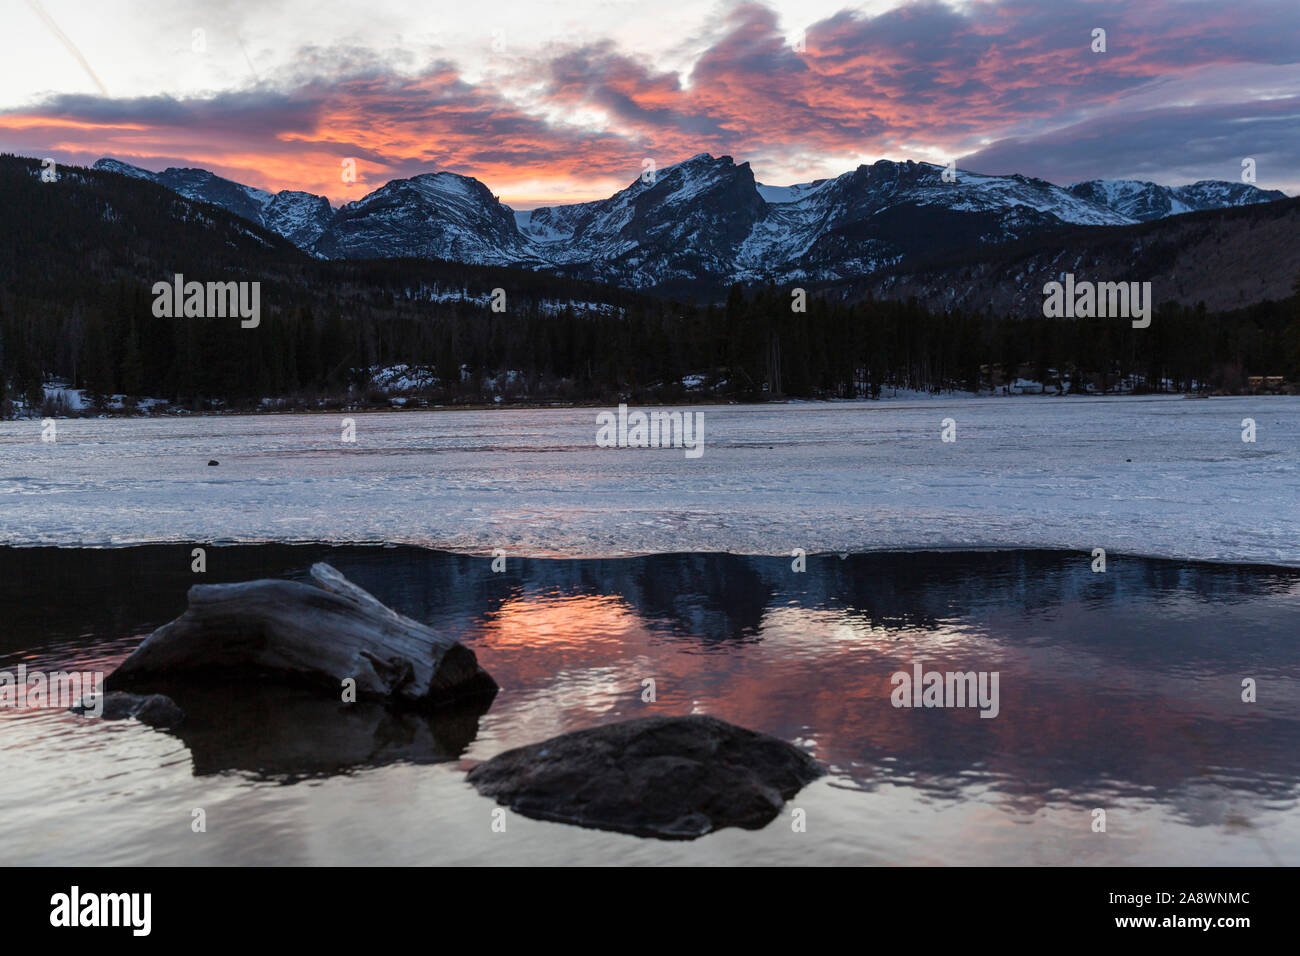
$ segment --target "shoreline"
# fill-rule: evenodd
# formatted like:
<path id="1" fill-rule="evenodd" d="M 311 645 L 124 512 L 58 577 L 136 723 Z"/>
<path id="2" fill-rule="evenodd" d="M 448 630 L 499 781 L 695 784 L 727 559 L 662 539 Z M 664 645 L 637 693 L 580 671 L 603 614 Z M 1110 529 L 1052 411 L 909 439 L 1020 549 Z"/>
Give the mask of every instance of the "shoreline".
<path id="1" fill-rule="evenodd" d="M 994 392 L 895 390 L 895 394 L 869 398 L 789 398 L 747 401 L 704 396 L 697 400 L 661 401 L 635 401 L 625 395 L 609 401 L 560 402 L 524 401 L 412 405 L 406 396 L 394 396 L 392 400 L 403 400 L 404 404 L 341 404 L 336 407 L 253 408 L 191 410 L 174 406 L 163 412 L 115 409 L 60 415 L 23 415 L 0 420 L 0 424 L 7 422 L 32 422 L 50 418 L 59 421 L 92 420 L 157 420 L 203 418 L 262 417 L 285 415 L 322 415 L 347 413 L 460 412 L 605 409 L 621 403 L 642 408 L 751 407 L 788 407 L 792 406 L 829 407 L 853 406 L 872 407 L 887 403 L 992 400 L 1056 401 L 1195 400 L 1248 398 L 1269 399 L 1296 397 L 1296 394 L 1275 392 L 1211 393 L 1180 392 L 1038 393 L 1001 394 Z"/>
<path id="2" fill-rule="evenodd" d="M 491 561 L 494 556 L 491 551 L 465 550 L 413 541 L 390 540 L 384 541 L 313 539 L 257 539 L 237 540 L 144 539 L 101 543 L 0 542 L 0 552 L 39 551 L 104 552 L 154 548 L 180 547 L 212 549 L 235 548 L 290 548 L 369 551 L 406 549 L 436 556 L 474 558 Z M 805 558 L 904 556 L 926 555 L 1029 554 L 1057 556 L 1074 555 L 1086 564 L 1092 555 L 1090 549 L 1008 544 L 940 546 L 942 545 L 807 551 Z M 680 550 L 676 551 L 637 551 L 598 553 L 507 552 L 509 560 L 569 562 L 634 561 L 645 558 L 707 557 L 723 556 L 745 559 L 785 560 L 792 557 L 789 553 L 718 550 Z M 1166 554 L 1107 550 L 1107 562 L 1132 560 L 1260 571 L 1300 572 L 1300 558 L 1295 563 L 1175 556 Z"/>

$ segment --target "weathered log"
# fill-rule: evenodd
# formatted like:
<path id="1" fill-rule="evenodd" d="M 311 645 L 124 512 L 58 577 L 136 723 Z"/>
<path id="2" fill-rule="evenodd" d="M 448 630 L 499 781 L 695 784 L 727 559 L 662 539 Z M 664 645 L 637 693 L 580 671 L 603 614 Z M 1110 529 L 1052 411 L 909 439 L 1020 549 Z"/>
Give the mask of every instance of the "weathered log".
<path id="1" fill-rule="evenodd" d="M 261 580 L 233 584 L 195 585 L 188 593 L 189 607 L 180 617 L 156 630 L 106 679 L 105 687 L 118 689 L 218 672 L 270 676 L 313 685 L 340 697 L 345 679 L 354 679 L 358 697 L 426 707 L 496 692 L 497 685 L 479 665 L 473 652 L 453 639 L 388 608 L 326 563 L 311 567 L 312 584 L 285 580 Z"/>
<path id="2" fill-rule="evenodd" d="M 730 825 L 757 830 L 774 819 L 787 799 L 825 772 L 813 758 L 783 740 L 739 727 L 706 715 L 640 718 L 564 734 L 536 744 L 507 751 L 471 769 L 466 778 L 481 793 L 528 817 L 664 839 L 691 839 Z"/>

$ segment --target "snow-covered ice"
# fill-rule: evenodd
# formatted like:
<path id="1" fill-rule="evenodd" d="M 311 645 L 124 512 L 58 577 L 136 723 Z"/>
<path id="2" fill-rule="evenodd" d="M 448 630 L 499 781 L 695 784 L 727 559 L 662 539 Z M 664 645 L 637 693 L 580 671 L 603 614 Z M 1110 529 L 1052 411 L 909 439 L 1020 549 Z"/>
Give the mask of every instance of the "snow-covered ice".
<path id="1" fill-rule="evenodd" d="M 680 449 L 597 448 L 596 408 L 60 420 L 55 443 L 42 443 L 40 421 L 0 423 L 0 542 L 7 544 L 112 545 L 147 542 L 267 541 L 398 542 L 479 553 L 584 556 L 704 550 L 775 554 L 880 549 L 1044 547 L 1202 559 L 1300 565 L 1300 397 L 1172 398 L 1049 398 L 1035 397 L 703 407 L 705 453 L 688 460 Z M 356 444 L 340 442 L 344 417 L 356 420 Z M 956 442 L 941 442 L 942 419 L 956 420 Z M 1245 417 L 1256 421 L 1256 443 L 1241 441 Z"/>

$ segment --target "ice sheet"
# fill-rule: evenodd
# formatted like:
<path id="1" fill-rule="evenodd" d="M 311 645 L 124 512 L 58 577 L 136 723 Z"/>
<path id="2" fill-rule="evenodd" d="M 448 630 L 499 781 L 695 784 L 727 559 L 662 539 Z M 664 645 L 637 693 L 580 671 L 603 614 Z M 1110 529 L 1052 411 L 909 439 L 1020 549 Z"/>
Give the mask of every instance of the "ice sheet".
<path id="1" fill-rule="evenodd" d="M 597 448 L 596 408 L 59 420 L 56 442 L 42 443 L 40 422 L 0 422 L 0 543 L 110 546 L 146 542 L 266 541 L 399 542 L 486 554 L 590 556 L 703 550 L 774 554 L 881 549 L 1048 547 L 1199 559 L 1300 565 L 1300 397 L 1176 398 L 1049 398 L 1036 397 L 704 407 L 705 453 L 689 460 L 680 449 Z M 341 442 L 343 418 L 355 419 L 356 443 Z M 956 420 L 956 442 L 941 441 L 942 419 Z M 1241 441 L 1245 417 L 1256 421 L 1256 443 Z"/>

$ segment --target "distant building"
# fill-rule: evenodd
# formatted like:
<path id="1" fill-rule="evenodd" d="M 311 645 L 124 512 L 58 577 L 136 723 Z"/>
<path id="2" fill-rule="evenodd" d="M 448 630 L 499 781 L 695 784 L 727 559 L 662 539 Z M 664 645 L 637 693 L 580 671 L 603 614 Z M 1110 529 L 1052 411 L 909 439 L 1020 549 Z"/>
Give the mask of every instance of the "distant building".
<path id="1" fill-rule="evenodd" d="M 1007 385 L 1007 390 L 1009 394 L 1044 394 L 1044 387 L 1043 383 L 1023 378 L 1017 378 Z"/>
<path id="2" fill-rule="evenodd" d="M 1287 390 L 1287 383 L 1285 377 L 1281 375 L 1253 375 L 1247 377 L 1247 389 L 1253 393 L 1281 393 Z"/>

